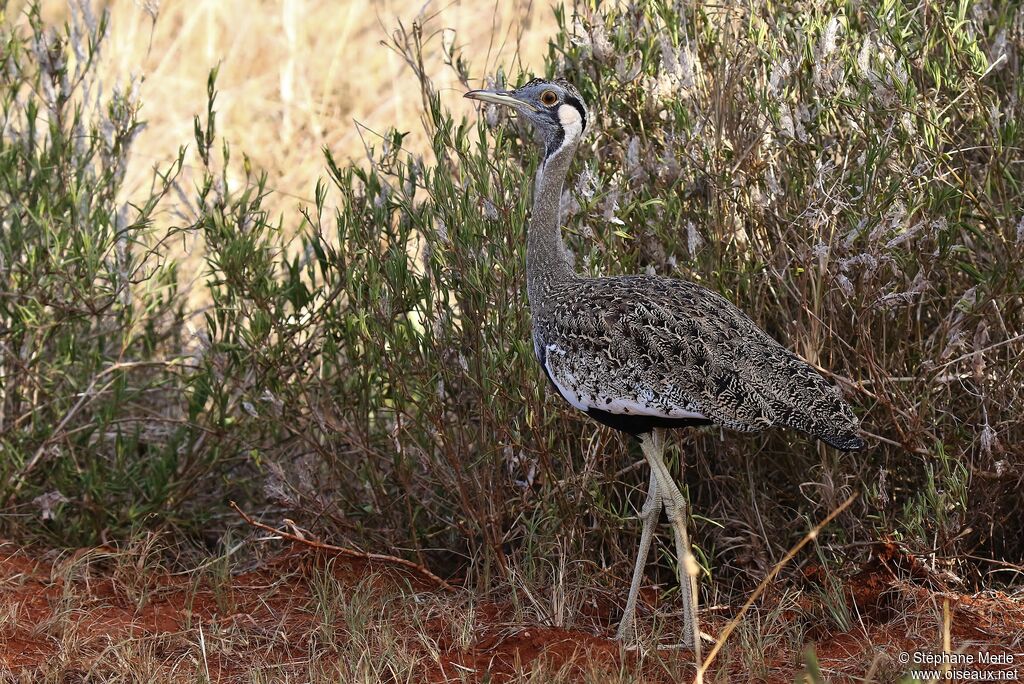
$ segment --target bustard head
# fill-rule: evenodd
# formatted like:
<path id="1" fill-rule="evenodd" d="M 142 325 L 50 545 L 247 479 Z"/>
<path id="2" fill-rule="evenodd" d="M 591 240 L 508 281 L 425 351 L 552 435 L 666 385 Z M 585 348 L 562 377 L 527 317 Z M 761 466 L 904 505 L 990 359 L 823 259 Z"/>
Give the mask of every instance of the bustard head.
<path id="1" fill-rule="evenodd" d="M 545 159 L 550 158 L 564 148 L 571 148 L 580 140 L 587 126 L 587 110 L 577 89 L 567 81 L 561 79 L 550 81 L 543 79 L 534 79 L 514 90 L 474 90 L 466 93 L 464 97 L 511 107 L 533 124 L 539 132 L 545 146 Z"/>

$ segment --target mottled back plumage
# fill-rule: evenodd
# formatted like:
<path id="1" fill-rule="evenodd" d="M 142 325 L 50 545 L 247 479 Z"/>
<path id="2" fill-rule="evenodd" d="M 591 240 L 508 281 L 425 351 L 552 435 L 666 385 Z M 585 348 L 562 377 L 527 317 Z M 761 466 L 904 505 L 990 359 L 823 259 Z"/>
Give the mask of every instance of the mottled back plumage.
<path id="1" fill-rule="evenodd" d="M 545 287 L 538 306 L 532 308 L 534 342 L 538 357 L 554 386 L 567 401 L 604 423 L 635 434 L 646 432 L 645 426 L 679 426 L 712 423 L 738 431 L 755 432 L 776 426 L 797 429 L 843 450 L 863 447 L 855 415 L 836 389 L 817 372 L 758 328 L 746 315 L 720 295 L 689 281 L 651 276 L 626 276 L 605 278 L 575 278 Z M 635 416 L 629 422 L 607 416 Z"/>

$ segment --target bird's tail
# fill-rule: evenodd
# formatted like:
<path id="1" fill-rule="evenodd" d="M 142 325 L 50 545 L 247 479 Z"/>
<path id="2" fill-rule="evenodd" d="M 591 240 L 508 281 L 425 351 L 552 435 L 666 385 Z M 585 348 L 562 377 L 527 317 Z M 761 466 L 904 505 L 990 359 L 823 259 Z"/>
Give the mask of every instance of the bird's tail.
<path id="1" fill-rule="evenodd" d="M 866 446 L 866 442 L 860 435 L 860 424 L 851 406 L 846 402 L 838 388 L 831 384 L 815 371 L 794 356 L 793 361 L 794 371 L 793 375 L 803 375 L 805 383 L 801 401 L 794 402 L 789 405 L 782 422 L 790 427 L 807 433 L 842 451 L 854 451 L 862 449 Z"/>
<path id="2" fill-rule="evenodd" d="M 824 433 L 816 435 L 821 439 L 837 449 L 844 451 L 855 451 L 863 449 L 866 445 L 865 440 L 854 431 L 849 431 L 845 432 L 838 432 Z"/>
<path id="3" fill-rule="evenodd" d="M 809 429 L 804 428 L 806 432 L 836 448 L 843 451 L 856 451 L 862 449 L 866 446 L 866 442 L 860 435 L 860 428 L 859 421 L 854 413 L 852 408 L 841 396 L 838 390 L 829 386 L 826 400 L 819 403 L 818 410 L 810 415 Z"/>

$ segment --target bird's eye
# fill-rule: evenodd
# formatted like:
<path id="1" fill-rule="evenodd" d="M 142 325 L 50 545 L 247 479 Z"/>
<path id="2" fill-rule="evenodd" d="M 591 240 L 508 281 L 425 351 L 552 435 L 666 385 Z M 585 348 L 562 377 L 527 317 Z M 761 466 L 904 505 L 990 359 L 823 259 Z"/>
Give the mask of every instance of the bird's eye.
<path id="1" fill-rule="evenodd" d="M 541 94 L 541 101 L 544 105 L 549 106 L 553 105 L 557 102 L 558 98 L 555 92 L 551 90 L 547 90 Z"/>

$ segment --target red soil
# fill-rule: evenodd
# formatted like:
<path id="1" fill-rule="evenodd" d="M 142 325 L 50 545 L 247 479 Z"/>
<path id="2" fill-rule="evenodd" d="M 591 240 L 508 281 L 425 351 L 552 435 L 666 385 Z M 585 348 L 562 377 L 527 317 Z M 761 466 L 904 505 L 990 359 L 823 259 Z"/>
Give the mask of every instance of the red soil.
<path id="1" fill-rule="evenodd" d="M 188 681 L 194 676 L 199 630 L 209 642 L 208 666 L 213 682 L 248 681 L 248 672 L 255 663 L 279 664 L 308 662 L 311 644 L 322 622 L 311 608 L 326 568 L 343 591 L 360 587 L 371 594 L 401 598 L 380 604 L 389 610 L 411 603 L 400 591 L 414 590 L 420 603 L 436 599 L 439 607 L 416 625 L 402 614 L 394 618 L 397 629 L 410 631 L 407 643 L 424 650 L 423 682 L 474 681 L 503 682 L 542 660 L 556 670 L 583 673 L 639 668 L 652 683 L 693 676 L 687 651 L 666 651 L 653 662 L 611 640 L 615 618 L 602 609 L 583 619 L 586 628 L 569 629 L 509 622 L 510 605 L 476 601 L 473 633 L 456 638 L 452 618 L 466 603 L 407 568 L 296 547 L 251 572 L 217 578 L 215 573 L 172 575 L 129 567 L 108 549 L 84 550 L 56 560 L 33 559 L 13 547 L 0 545 L 0 672 L 29 681 L 58 659 L 85 681 L 102 681 L 111 645 L 131 639 L 154 644 L 145 654 L 170 681 Z M 869 671 L 873 659 L 895 669 L 899 652 L 941 651 L 943 600 L 949 600 L 953 648 L 1016 654 L 1016 667 L 1024 679 L 1024 604 L 997 592 L 970 596 L 933 590 L 912 581 L 883 553 L 842 589 L 855 624 L 844 634 L 808 620 L 807 615 L 823 614 L 820 605 L 789 612 L 782 619 L 803 622 L 805 640 L 814 644 L 819 663 L 828 681 L 856 681 Z M 718 662 L 724 681 L 792 682 L 799 657 L 785 639 L 766 642 L 759 673 L 746 672 L 735 634 Z M 736 609 L 705 612 L 704 631 L 717 636 Z M 414 632 L 429 631 L 438 655 L 429 657 Z M 812 569 L 805 573 L 811 589 L 822 578 L 823 570 Z M 763 597 L 760 610 L 770 609 L 772 597 Z M 806 591 L 799 601 L 811 602 L 814 591 Z M 228 632 L 234 639 L 216 641 Z"/>

